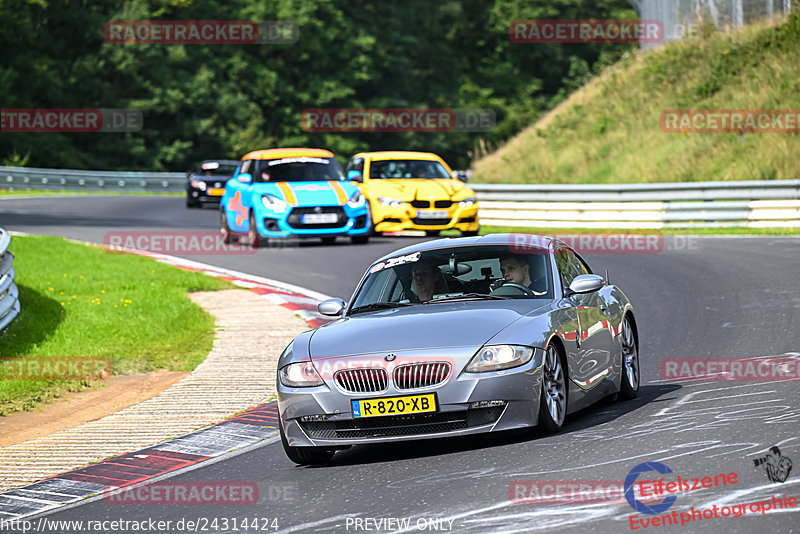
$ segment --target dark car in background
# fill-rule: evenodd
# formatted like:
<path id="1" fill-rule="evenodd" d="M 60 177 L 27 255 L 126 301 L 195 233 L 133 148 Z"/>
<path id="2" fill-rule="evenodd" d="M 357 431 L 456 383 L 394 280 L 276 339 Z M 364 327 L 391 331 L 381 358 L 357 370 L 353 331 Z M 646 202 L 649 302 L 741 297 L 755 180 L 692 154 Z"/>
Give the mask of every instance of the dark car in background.
<path id="1" fill-rule="evenodd" d="M 207 203 L 219 205 L 227 181 L 234 175 L 239 162 L 234 160 L 205 160 L 193 171 L 187 172 L 186 192 L 187 190 L 186 208 L 197 208 Z"/>

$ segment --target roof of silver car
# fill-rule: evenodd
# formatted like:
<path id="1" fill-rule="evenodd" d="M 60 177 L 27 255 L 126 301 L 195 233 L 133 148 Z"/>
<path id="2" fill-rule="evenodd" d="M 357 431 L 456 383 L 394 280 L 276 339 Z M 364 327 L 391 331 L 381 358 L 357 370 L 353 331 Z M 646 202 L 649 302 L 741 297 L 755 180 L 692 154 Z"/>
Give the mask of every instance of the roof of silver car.
<path id="1" fill-rule="evenodd" d="M 514 233 L 506 233 L 504 234 L 490 234 L 482 236 L 470 237 L 447 238 L 428 241 L 409 246 L 392 252 L 376 260 L 373 263 L 381 261 L 395 256 L 418 252 L 461 246 L 501 245 L 518 246 L 533 246 L 541 248 L 549 248 L 555 240 L 553 237 L 532 234 Z"/>

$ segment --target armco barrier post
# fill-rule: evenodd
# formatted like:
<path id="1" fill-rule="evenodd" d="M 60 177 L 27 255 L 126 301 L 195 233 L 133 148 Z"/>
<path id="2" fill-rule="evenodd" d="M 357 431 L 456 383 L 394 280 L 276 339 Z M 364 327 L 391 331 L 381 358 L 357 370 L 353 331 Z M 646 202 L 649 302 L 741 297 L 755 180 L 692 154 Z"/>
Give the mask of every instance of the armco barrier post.
<path id="1" fill-rule="evenodd" d="M 15 272 L 12 265 L 13 261 L 13 254 L 8 250 L 11 240 L 10 234 L 2 228 L 0 228 L 0 334 L 17 317 L 20 311 L 20 304 L 18 298 L 18 290 L 14 282 Z"/>

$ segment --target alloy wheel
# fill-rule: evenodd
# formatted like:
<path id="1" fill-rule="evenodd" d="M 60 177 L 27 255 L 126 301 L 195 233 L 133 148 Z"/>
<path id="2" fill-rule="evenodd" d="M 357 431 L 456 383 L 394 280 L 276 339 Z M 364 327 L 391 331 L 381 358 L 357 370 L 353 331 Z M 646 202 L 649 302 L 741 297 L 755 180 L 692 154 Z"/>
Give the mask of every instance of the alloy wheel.
<path id="1" fill-rule="evenodd" d="M 546 405 L 547 410 L 553 423 L 557 426 L 561 426 L 563 424 L 566 412 L 566 388 L 565 377 L 560 357 L 556 348 L 551 345 L 546 352 L 543 374 L 544 383 L 543 388 Z"/>

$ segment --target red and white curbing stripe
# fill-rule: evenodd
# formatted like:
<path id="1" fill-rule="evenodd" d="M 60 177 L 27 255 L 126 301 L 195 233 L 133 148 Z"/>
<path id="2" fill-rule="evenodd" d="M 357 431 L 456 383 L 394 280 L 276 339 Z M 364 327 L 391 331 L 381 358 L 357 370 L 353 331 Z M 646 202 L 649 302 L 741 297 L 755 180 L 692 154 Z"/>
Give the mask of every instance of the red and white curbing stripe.
<path id="1" fill-rule="evenodd" d="M 239 286 L 264 296 L 274 303 L 293 311 L 313 328 L 319 327 L 333 320 L 328 317 L 324 316 L 317 311 L 317 304 L 330 296 L 309 289 L 275 280 L 218 267 L 178 257 L 132 249 L 122 249 L 126 252 L 150 257 L 160 262 L 186 270 L 198 271 L 211 276 L 229 281 Z"/>
<path id="2" fill-rule="evenodd" d="M 226 421 L 144 449 L 109 459 L 13 490 L 0 494 L 0 525 L 7 523 L 13 527 L 15 522 L 101 495 L 126 487 L 131 487 L 165 478 L 168 474 L 190 469 L 197 464 L 212 461 L 221 457 L 244 452 L 266 439 L 275 438 L 278 421 L 277 402 L 270 402 L 250 409 Z M 274 280 L 242 273 L 172 256 L 144 251 L 125 249 L 125 252 L 146 256 L 182 269 L 200 272 L 229 281 L 265 297 L 277 304 L 293 311 L 314 328 L 331 321 L 317 312 L 316 305 L 329 296 L 308 289 Z"/>
<path id="3" fill-rule="evenodd" d="M 277 403 L 271 402 L 250 409 L 228 420 L 147 448 L 112 458 L 13 490 L 0 494 L 0 530 L 5 530 L 4 522 L 13 530 L 20 526 L 19 521 L 55 509 L 75 504 L 86 499 L 98 498 L 123 488 L 131 488 L 165 478 L 168 474 L 191 469 L 198 464 L 212 462 L 233 452 L 241 453 L 276 435 L 278 420 Z"/>

